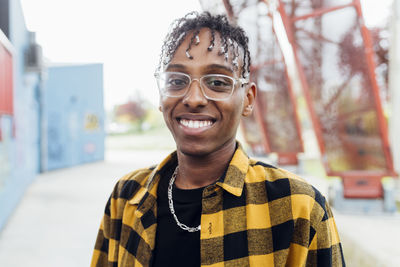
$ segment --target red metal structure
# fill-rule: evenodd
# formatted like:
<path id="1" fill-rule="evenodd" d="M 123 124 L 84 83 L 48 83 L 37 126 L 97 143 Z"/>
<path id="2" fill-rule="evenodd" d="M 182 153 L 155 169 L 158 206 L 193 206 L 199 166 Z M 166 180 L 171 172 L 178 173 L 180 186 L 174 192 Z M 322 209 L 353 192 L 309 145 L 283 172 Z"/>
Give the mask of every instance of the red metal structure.
<path id="1" fill-rule="evenodd" d="M 291 46 L 293 61 L 298 74 L 319 146 L 323 164 L 328 175 L 342 177 L 344 188 L 344 197 L 349 198 L 383 198 L 382 178 L 386 176 L 398 176 L 394 171 L 392 158 L 390 150 L 386 120 L 383 114 L 379 86 L 377 82 L 374 48 L 370 32 L 365 25 L 360 0 L 224 0 L 220 2 L 231 20 L 241 25 L 250 34 L 250 42 L 256 42 L 256 49 L 251 51 L 253 60 L 253 79 L 259 86 L 258 102 L 255 116 L 248 122 L 244 121 L 245 132 L 251 132 L 246 136 L 252 136 L 252 146 L 256 146 L 257 142 L 262 142 L 265 152 L 279 152 L 286 148 L 282 146 L 275 146 L 274 141 L 286 140 L 286 144 L 293 144 L 294 137 L 280 136 L 283 132 L 297 133 L 297 141 L 301 141 L 296 113 L 296 104 L 292 89 L 292 77 L 288 78 L 287 68 L 288 64 L 282 56 L 282 43 L 276 42 L 277 35 L 271 22 L 265 22 L 272 17 L 277 16 L 282 20 L 286 35 Z M 262 135 L 253 133 L 254 129 L 261 130 Z M 214 3 L 212 8 L 207 10 L 220 10 Z M 260 3 L 268 7 L 265 11 Z M 252 7 L 256 12 L 248 12 Z"/>
<path id="2" fill-rule="evenodd" d="M 296 102 L 293 92 L 292 82 L 289 78 L 285 61 L 275 33 L 272 21 L 266 8 L 265 13 L 259 13 L 257 8 L 253 11 L 249 10 L 245 12 L 255 12 L 254 16 L 256 21 L 255 25 L 246 24 L 241 26 L 245 27 L 252 27 L 247 31 L 255 33 L 252 40 L 252 46 L 256 47 L 252 53 L 252 61 L 251 80 L 255 82 L 258 86 L 257 102 L 254 116 L 243 120 L 242 126 L 246 140 L 252 147 L 254 151 L 259 152 L 263 150 L 266 153 L 275 152 L 278 156 L 278 164 L 283 165 L 294 165 L 298 163 L 297 154 L 303 152 L 303 146 L 299 120 L 297 115 Z M 224 6 L 230 20 L 235 22 L 240 20 L 242 16 L 241 12 L 246 8 L 246 2 L 243 2 L 238 8 L 234 8 L 229 1 L 225 0 Z M 250 9 L 255 6 L 248 5 Z"/>
<path id="3" fill-rule="evenodd" d="M 295 60 L 299 73 L 306 100 L 308 105 L 327 175 L 342 177 L 344 187 L 344 196 L 350 198 L 379 198 L 383 196 L 381 178 L 385 176 L 395 176 L 388 139 L 387 125 L 383 114 L 376 76 L 372 41 L 368 30 L 365 25 L 359 0 L 342 0 L 338 1 L 322 0 L 280 0 L 278 10 L 281 16 L 290 42 L 294 49 Z"/>
<path id="4" fill-rule="evenodd" d="M 277 35 L 271 22 L 265 23 L 273 16 L 278 15 L 283 23 L 284 28 L 292 50 L 293 61 L 297 70 L 303 92 L 314 128 L 326 173 L 330 176 L 338 176 L 342 178 L 344 187 L 344 197 L 349 198 L 383 198 L 382 178 L 388 176 L 396 177 L 389 145 L 386 120 L 383 114 L 379 86 L 377 82 L 374 48 L 370 32 L 365 25 L 359 0 L 235 0 L 222 0 L 221 4 L 232 21 L 241 25 L 249 33 L 251 42 L 256 43 L 255 48 L 251 51 L 254 65 L 252 80 L 257 82 L 259 89 L 257 108 L 254 117 L 244 122 L 245 135 L 252 146 L 258 147 L 261 141 L 265 152 L 281 152 L 289 147 L 279 146 L 283 139 L 297 151 L 301 151 L 297 145 L 301 141 L 296 112 L 296 102 L 293 95 L 292 82 L 293 77 L 288 78 L 287 68 L 288 64 L 282 56 L 282 43 L 275 42 Z M 284 135 L 288 132 L 296 134 L 290 137 Z M 260 2 L 269 8 L 263 9 Z M 208 10 L 218 10 L 214 4 L 213 8 Z M 252 131 L 261 131 L 261 135 Z M 250 13 L 251 7 L 256 12 Z"/>
<path id="5" fill-rule="evenodd" d="M 261 119 L 255 119 L 259 116 L 258 111 L 256 106 L 253 113 L 250 117 L 242 118 L 241 123 L 242 132 L 245 140 L 248 145 L 250 145 L 252 153 L 256 155 L 265 155 L 271 151 L 268 146 L 268 142 L 263 134 L 263 130 L 258 122 Z"/>

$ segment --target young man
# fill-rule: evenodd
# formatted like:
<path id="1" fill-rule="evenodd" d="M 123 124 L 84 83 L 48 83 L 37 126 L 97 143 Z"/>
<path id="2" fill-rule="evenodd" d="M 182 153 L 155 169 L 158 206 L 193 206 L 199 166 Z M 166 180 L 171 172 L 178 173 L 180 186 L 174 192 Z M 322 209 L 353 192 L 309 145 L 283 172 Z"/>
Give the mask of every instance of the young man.
<path id="1" fill-rule="evenodd" d="M 96 243 L 91 267 L 112 266 L 333 266 L 344 266 L 341 246 L 333 217 L 325 198 L 314 188 L 303 180 L 286 171 L 248 158 L 235 138 L 240 119 L 251 114 L 256 93 L 256 84 L 248 82 L 250 62 L 248 39 L 241 28 L 230 25 L 225 16 L 212 16 L 208 13 L 192 13 L 177 21 L 165 40 L 156 77 L 160 93 L 160 109 L 176 143 L 178 149 L 156 167 L 138 170 L 120 179 L 107 204 Z"/>

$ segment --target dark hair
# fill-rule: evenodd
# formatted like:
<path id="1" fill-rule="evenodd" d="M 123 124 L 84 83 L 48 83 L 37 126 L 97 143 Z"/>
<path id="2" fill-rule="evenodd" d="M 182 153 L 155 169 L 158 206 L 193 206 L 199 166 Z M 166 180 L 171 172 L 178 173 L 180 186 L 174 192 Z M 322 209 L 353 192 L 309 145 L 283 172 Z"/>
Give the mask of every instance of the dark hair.
<path id="1" fill-rule="evenodd" d="M 248 47 L 248 38 L 241 27 L 230 24 L 226 16 L 224 15 L 212 15 L 208 12 L 199 13 L 197 12 L 191 12 L 181 18 L 174 21 L 171 25 L 171 29 L 165 38 L 162 48 L 159 62 L 157 70 L 161 70 L 161 67 L 169 64 L 178 48 L 190 32 L 192 33 L 191 40 L 186 50 L 187 55 L 190 59 L 194 58 L 189 54 L 192 44 L 196 44 L 195 41 L 196 37 L 202 28 L 209 28 L 211 31 L 211 40 L 207 51 L 211 51 L 214 47 L 215 33 L 219 33 L 221 40 L 221 46 L 223 47 L 223 51 L 219 52 L 219 55 L 224 55 L 227 61 L 227 53 L 230 47 L 233 54 L 233 62 L 237 61 L 240 54 L 238 49 L 241 48 L 243 49 L 242 77 L 247 78 L 250 72 L 250 66 L 251 62 L 250 53 Z"/>

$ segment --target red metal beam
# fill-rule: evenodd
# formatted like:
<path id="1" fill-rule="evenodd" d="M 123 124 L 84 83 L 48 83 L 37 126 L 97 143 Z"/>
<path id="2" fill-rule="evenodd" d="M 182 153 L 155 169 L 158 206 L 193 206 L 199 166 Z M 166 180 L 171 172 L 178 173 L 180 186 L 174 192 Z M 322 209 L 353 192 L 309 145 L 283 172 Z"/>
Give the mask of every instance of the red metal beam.
<path id="1" fill-rule="evenodd" d="M 271 148 L 269 140 L 266 133 L 268 133 L 268 129 L 264 121 L 264 119 L 262 115 L 264 109 L 262 101 L 261 102 L 260 97 L 256 97 L 256 103 L 254 112 L 256 112 L 254 114 L 256 121 L 261 128 L 262 130 L 262 134 L 261 134 L 263 141 L 264 150 L 269 153 L 271 152 Z"/>
<path id="2" fill-rule="evenodd" d="M 288 82 L 288 92 L 290 101 L 292 105 L 293 110 L 293 114 L 295 126 L 299 140 L 300 144 L 300 150 L 302 150 L 298 152 L 304 152 L 303 138 L 302 137 L 301 130 L 301 126 L 299 120 L 298 109 L 297 104 L 297 100 L 293 91 L 293 81 L 289 76 L 289 75 L 286 62 L 284 60 L 285 66 L 285 75 Z M 297 161 L 297 154 L 296 156 L 296 163 Z M 282 48 L 279 45 L 280 49 Z M 274 32 L 276 35 L 275 31 Z"/>
<path id="3" fill-rule="evenodd" d="M 266 61 L 260 64 L 255 65 L 251 65 L 250 68 L 251 71 L 256 71 L 260 69 L 265 66 L 272 65 L 278 63 L 283 62 L 283 58 L 280 59 L 282 60 L 274 60 Z"/>
<path id="4" fill-rule="evenodd" d="M 379 127 L 380 132 L 383 143 L 383 152 L 384 152 L 387 164 L 387 169 L 390 171 L 394 171 L 392 156 L 390 150 L 387 125 L 382 110 L 383 110 L 379 91 L 379 87 L 376 80 L 375 76 L 375 72 L 376 66 L 374 60 L 374 54 L 372 41 L 370 33 L 365 24 L 363 19 L 360 19 L 361 31 L 365 44 L 365 52 L 367 60 L 367 65 L 369 73 L 370 80 L 372 87 L 372 92 L 374 96 L 374 103 L 376 107 L 376 111 L 378 119 Z M 363 18 L 360 0 L 353 0 L 357 12 L 360 18 Z"/>
<path id="5" fill-rule="evenodd" d="M 321 155 L 325 155 L 325 147 L 323 139 L 322 130 L 321 124 L 315 112 L 310 92 L 308 89 L 309 87 L 305 74 L 299 60 L 297 53 L 297 44 L 294 39 L 294 35 L 292 30 L 293 28 L 293 22 L 287 17 L 282 0 L 279 0 L 278 10 L 281 16 L 286 32 L 288 36 L 288 39 L 294 49 L 293 50 L 294 57 L 303 91 L 304 96 L 308 107 L 314 130 L 315 132 Z M 323 164 L 325 167 L 325 169 L 329 171 L 329 166 L 325 160 L 323 160 Z"/>
<path id="6" fill-rule="evenodd" d="M 304 148 L 303 141 L 301 133 L 301 128 L 299 120 L 296 97 L 293 91 L 293 84 L 292 79 L 290 79 L 285 58 L 283 55 L 283 52 L 281 47 L 282 46 L 278 45 L 282 55 L 282 60 L 285 66 L 285 76 L 288 83 L 288 93 L 289 97 L 293 110 L 293 118 L 298 138 L 299 138 L 300 146 L 300 150 L 302 150 L 298 152 L 303 152 Z M 290 163 L 296 162 L 292 159 L 295 157 L 297 163 L 297 153 L 289 153 L 292 155 L 288 157 L 288 153 L 281 153 L 282 157 L 287 157 L 291 159 Z M 272 24 L 274 24 L 273 15 L 269 11 L 267 15 L 271 18 Z M 278 43 L 279 44 L 278 38 L 274 28 L 273 26 L 272 30 Z"/>
<path id="7" fill-rule="evenodd" d="M 229 0 L 223 0 L 223 3 L 229 19 L 232 23 L 236 24 L 236 18 L 235 18 L 232 5 L 231 5 Z"/>
<path id="8" fill-rule="evenodd" d="M 351 4 L 342 5 L 333 7 L 317 9 L 313 11 L 313 12 L 309 14 L 296 17 L 293 17 L 291 20 L 294 22 L 299 20 L 303 20 L 314 17 L 318 17 L 330 12 L 331 12 L 345 8 L 349 7 L 354 5 L 354 3 L 349 3 Z"/>
<path id="9" fill-rule="evenodd" d="M 339 45 L 338 43 L 328 39 L 321 35 L 312 33 L 312 32 L 306 30 L 301 28 L 298 28 L 297 31 L 299 31 L 303 32 L 310 37 L 317 40 L 322 40 L 322 41 L 334 44 Z"/>

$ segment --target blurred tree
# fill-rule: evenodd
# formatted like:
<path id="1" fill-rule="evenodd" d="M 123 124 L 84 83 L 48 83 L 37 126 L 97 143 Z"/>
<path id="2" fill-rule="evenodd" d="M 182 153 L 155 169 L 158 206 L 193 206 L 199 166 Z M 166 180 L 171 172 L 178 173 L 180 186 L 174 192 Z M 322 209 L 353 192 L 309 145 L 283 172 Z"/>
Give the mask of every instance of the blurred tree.
<path id="1" fill-rule="evenodd" d="M 142 126 L 146 118 L 146 109 L 144 103 L 141 99 L 134 100 L 130 99 L 127 103 L 119 105 L 116 106 L 114 110 L 115 118 L 116 121 L 120 123 L 127 123 L 132 125 L 136 125 L 137 130 L 142 131 Z"/>

